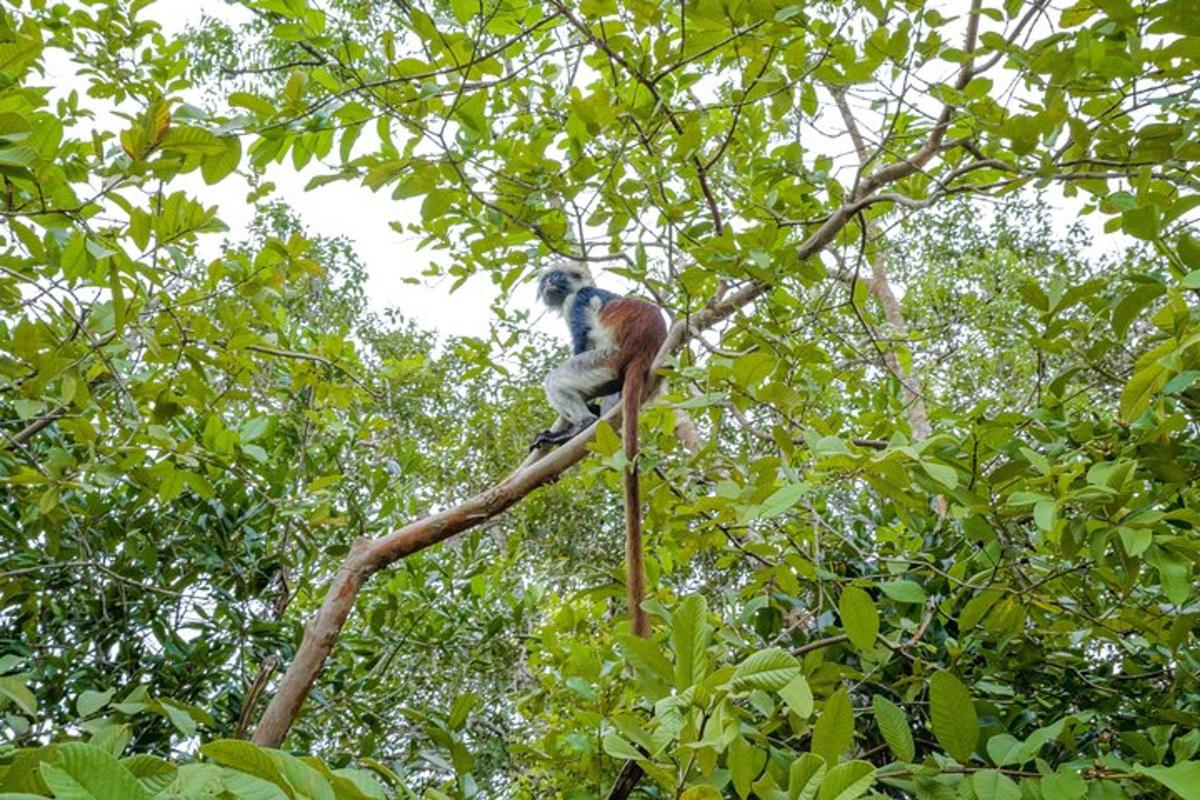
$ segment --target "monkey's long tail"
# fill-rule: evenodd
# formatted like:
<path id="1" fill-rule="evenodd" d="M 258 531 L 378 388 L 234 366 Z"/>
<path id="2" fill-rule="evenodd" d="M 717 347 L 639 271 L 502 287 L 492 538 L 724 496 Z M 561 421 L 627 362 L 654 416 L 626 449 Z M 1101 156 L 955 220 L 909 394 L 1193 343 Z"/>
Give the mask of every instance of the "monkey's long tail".
<path id="1" fill-rule="evenodd" d="M 634 363 L 627 367 L 622 390 L 623 410 L 623 439 L 625 460 L 624 475 L 624 498 L 626 529 L 627 599 L 633 632 L 638 636 L 648 638 L 651 633 L 647 616 L 642 607 L 645 596 L 645 575 L 643 553 L 641 519 L 640 488 L 636 460 L 638 449 L 638 412 L 649 365 Z"/>

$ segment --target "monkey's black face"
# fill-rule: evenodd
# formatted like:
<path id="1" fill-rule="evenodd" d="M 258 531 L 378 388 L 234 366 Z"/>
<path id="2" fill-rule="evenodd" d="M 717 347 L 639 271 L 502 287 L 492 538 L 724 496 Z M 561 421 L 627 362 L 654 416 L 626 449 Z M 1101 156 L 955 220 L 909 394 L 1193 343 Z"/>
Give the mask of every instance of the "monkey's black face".
<path id="1" fill-rule="evenodd" d="M 567 297 L 590 283 L 588 276 L 583 271 L 573 267 L 567 268 L 558 268 L 546 271 L 539 280 L 538 295 L 545 304 L 554 310 L 560 308 Z"/>

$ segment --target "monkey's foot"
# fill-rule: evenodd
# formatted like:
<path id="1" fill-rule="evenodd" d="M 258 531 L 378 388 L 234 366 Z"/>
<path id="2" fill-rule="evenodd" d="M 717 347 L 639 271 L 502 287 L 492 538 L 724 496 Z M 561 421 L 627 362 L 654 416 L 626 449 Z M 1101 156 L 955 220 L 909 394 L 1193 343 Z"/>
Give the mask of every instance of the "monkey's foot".
<path id="1" fill-rule="evenodd" d="M 559 445 L 569 440 L 590 425 L 592 421 L 578 425 L 570 426 L 560 431 L 556 431 L 552 429 L 548 429 L 537 434 L 531 444 L 529 449 L 532 451 L 546 445 Z"/>
<path id="2" fill-rule="evenodd" d="M 573 435 L 572 430 L 569 428 L 563 431 L 554 431 L 550 429 L 541 432 L 535 436 L 529 448 L 531 451 L 547 445 L 558 445 L 568 440 Z"/>

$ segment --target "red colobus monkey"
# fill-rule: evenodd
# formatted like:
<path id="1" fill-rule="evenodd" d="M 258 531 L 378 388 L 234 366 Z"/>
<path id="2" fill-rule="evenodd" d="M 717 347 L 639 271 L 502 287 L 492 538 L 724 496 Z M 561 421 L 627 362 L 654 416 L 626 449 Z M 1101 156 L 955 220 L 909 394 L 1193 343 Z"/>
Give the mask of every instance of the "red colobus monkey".
<path id="1" fill-rule="evenodd" d="M 567 321 L 572 340 L 573 356 L 548 374 L 544 385 L 549 403 L 562 419 L 560 423 L 536 436 L 530 449 L 565 442 L 594 422 L 601 412 L 596 400 L 621 392 L 623 404 L 624 490 L 628 606 L 635 635 L 649 636 L 649 622 L 641 606 L 645 596 L 645 577 L 642 551 L 640 493 L 635 459 L 638 447 L 638 412 L 650 367 L 668 332 L 659 306 L 631 297 L 623 297 L 597 287 L 585 267 L 569 263 L 555 264 L 542 273 L 538 286 L 538 297 L 551 309 L 560 311 Z"/>

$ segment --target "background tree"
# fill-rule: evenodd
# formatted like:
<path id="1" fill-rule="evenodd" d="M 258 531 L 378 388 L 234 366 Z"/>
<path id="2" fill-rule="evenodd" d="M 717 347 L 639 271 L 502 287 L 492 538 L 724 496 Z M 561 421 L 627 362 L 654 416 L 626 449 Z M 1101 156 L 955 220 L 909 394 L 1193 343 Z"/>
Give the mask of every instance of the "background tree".
<path id="1" fill-rule="evenodd" d="M 977 1 L 948 10 L 917 2 L 354 3 L 259 0 L 245 27 L 207 23 L 184 41 L 165 41 L 140 4 L 30 5 L 0 15 L 0 171 L 5 179 L 0 368 L 3 674 L 8 729 L 0 791 L 49 796 L 304 796 L 789 798 L 1199 796 L 1196 653 L 1198 278 L 1195 19 L 1187 3 Z M 549 257 L 573 258 L 658 300 L 673 317 L 664 396 L 642 415 L 653 641 L 629 636 L 621 608 L 616 488 L 623 462 L 609 423 L 510 474 L 545 415 L 536 378 L 565 351 L 528 334 L 529 318 L 506 307 L 515 287 Z M 344 179 L 422 203 L 410 231 L 441 254 L 432 276 L 488 275 L 500 292 L 491 338 L 445 341 L 364 306 L 364 268 L 346 242 L 307 235 L 264 176 L 280 164 L 325 170 L 309 187 Z M 245 237 L 208 251 L 223 226 L 203 190 L 242 169 L 260 214 Z M 77 61 L 91 88 L 49 107 L 38 73 L 50 51 Z M 1058 231 L 1044 222 L 1065 195 L 1114 234 L 1097 256 L 1081 230 Z M 258 742 L 320 753 L 322 762 L 221 738 L 253 730 Z M 677 410 L 687 411 L 700 438 L 679 435 Z"/>

